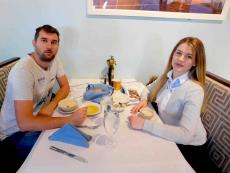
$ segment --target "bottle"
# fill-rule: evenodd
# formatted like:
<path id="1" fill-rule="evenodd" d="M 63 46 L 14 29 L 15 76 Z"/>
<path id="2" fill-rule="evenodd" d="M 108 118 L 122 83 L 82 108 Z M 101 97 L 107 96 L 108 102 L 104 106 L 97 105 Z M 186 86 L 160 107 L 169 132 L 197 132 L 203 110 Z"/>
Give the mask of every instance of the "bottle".
<path id="1" fill-rule="evenodd" d="M 109 67 L 108 74 L 108 79 L 109 85 L 113 86 L 112 82 L 114 78 L 114 68 L 113 67 Z"/>
<path id="2" fill-rule="evenodd" d="M 115 58 L 113 57 L 115 56 L 110 56 L 110 58 L 106 60 L 108 67 L 108 79 L 109 85 L 113 86 L 112 85 L 112 81 L 114 78 L 114 73 L 116 62 Z"/>

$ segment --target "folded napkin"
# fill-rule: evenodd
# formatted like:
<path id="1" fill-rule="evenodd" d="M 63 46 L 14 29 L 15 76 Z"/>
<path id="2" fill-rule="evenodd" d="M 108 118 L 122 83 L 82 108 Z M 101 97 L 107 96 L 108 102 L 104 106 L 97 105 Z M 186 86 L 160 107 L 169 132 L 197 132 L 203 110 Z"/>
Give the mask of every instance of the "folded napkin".
<path id="1" fill-rule="evenodd" d="M 113 92 L 113 87 L 109 86 L 111 85 L 101 84 L 88 84 L 88 85 L 84 94 L 84 100 L 90 101 L 98 103 L 100 103 L 101 100 L 103 96 L 107 95 L 111 95 Z"/>
<path id="2" fill-rule="evenodd" d="M 65 124 L 62 128 L 58 129 L 58 130 L 48 137 L 49 140 L 58 141 L 66 143 L 83 147 L 89 147 L 89 145 L 88 141 L 90 141 L 92 137 L 89 135 L 81 131 L 72 125 L 70 124 Z"/>

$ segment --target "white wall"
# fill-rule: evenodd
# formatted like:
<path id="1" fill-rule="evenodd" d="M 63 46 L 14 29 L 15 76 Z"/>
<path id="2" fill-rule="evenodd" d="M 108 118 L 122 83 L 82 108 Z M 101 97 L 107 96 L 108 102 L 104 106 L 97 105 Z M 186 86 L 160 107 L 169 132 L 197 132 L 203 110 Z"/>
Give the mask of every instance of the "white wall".
<path id="1" fill-rule="evenodd" d="M 229 32 L 230 28 L 230 13 L 223 22 L 195 21 L 138 18 L 132 17 L 91 17 L 87 16 L 86 5 L 86 0 L 32 0 L 0 0 L 0 61 L 15 56 L 24 56 L 33 50 L 31 42 L 33 38 L 36 27 L 45 24 L 50 24 L 58 28 L 61 34 L 61 43 L 59 51 L 60 55 L 69 78 L 74 77 L 99 77 L 102 70 L 106 65 L 105 61 L 110 55 L 114 55 L 117 60 L 117 74 L 121 77 L 129 77 L 136 78 L 142 81 L 146 82 L 151 74 L 159 74 L 164 68 L 170 53 L 177 41 L 186 36 L 195 36 L 200 38 L 205 43 L 207 58 L 207 69 L 212 72 L 225 78 L 230 80 L 230 36 Z"/>

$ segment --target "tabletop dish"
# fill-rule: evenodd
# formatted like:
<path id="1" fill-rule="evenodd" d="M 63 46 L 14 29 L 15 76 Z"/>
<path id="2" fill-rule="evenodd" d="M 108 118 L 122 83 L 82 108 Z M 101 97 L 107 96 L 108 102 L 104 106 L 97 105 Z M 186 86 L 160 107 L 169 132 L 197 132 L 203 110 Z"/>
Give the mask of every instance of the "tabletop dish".
<path id="1" fill-rule="evenodd" d="M 72 113 L 78 106 L 77 102 L 72 99 L 67 98 L 65 99 L 64 99 L 60 101 L 59 100 L 58 106 L 59 110 L 63 112 L 70 112 Z"/>
<path id="2" fill-rule="evenodd" d="M 123 93 L 119 91 L 115 91 L 112 96 L 112 102 L 113 110 L 118 111 L 116 112 L 120 112 L 124 111 L 125 107 L 129 102 L 129 97 L 128 95 Z"/>
<path id="3" fill-rule="evenodd" d="M 133 89 L 129 89 L 128 91 L 129 97 L 136 100 L 140 100 L 140 96 L 137 91 L 138 90 Z"/>
<path id="4" fill-rule="evenodd" d="M 118 103 L 120 104 L 113 104 L 112 110 L 119 112 L 123 112 L 125 108 L 125 105 L 123 104 Z"/>
<path id="5" fill-rule="evenodd" d="M 114 92 L 112 96 L 112 100 L 113 104 L 122 103 L 120 104 L 125 104 L 129 102 L 129 96 L 126 94 L 122 93 L 118 91 L 119 92 L 115 91 L 117 92 Z"/>
<path id="6" fill-rule="evenodd" d="M 146 107 L 141 109 L 139 114 L 137 115 L 145 119 L 150 119 L 154 116 L 155 112 L 154 110 L 149 108 L 150 107 Z"/>
<path id="7" fill-rule="evenodd" d="M 91 117 L 96 115 L 100 113 L 101 111 L 101 106 L 99 104 L 92 102 L 87 102 L 82 105 L 83 106 L 87 107 L 87 113 L 86 113 L 88 117 Z"/>
<path id="8" fill-rule="evenodd" d="M 64 111 L 58 107 L 57 110 L 59 113 L 64 114 L 71 114 L 77 109 L 75 109 L 71 111 Z"/>

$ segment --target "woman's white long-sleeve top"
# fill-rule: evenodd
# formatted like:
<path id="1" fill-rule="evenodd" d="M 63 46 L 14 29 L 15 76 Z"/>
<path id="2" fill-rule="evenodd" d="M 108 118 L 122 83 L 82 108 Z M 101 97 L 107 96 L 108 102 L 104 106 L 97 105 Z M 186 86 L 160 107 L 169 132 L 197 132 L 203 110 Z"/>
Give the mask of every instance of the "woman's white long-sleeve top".
<path id="1" fill-rule="evenodd" d="M 155 135 L 180 144 L 189 145 L 201 145 L 205 143 L 207 139 L 206 131 L 202 123 L 200 115 L 204 96 L 204 91 L 202 87 L 197 83 L 190 79 L 186 79 L 180 86 L 178 86 L 173 90 L 169 89 L 168 84 L 168 80 L 159 92 L 157 96 L 156 101 L 158 105 L 159 115 L 163 123 L 163 124 L 149 120 L 145 120 L 143 130 L 147 131 Z M 147 89 L 142 92 L 142 99 L 147 99 L 147 96 L 158 80 L 148 86 L 148 91 Z"/>

